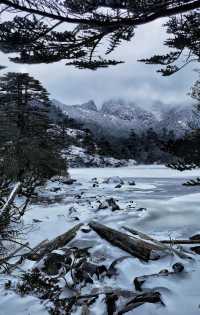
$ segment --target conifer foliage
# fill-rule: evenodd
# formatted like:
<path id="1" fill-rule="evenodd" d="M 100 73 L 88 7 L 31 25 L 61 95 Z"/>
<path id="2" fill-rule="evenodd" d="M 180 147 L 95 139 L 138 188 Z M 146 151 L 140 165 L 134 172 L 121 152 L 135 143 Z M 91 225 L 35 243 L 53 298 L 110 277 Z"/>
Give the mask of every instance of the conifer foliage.
<path id="1" fill-rule="evenodd" d="M 194 10 L 194 11 L 185 15 L 177 16 L 171 18 L 165 25 L 167 28 L 167 32 L 171 36 L 165 41 L 165 45 L 171 50 L 169 52 L 163 55 L 155 55 L 148 59 L 139 60 L 148 64 L 155 64 L 162 65 L 162 68 L 158 72 L 165 76 L 169 76 L 179 71 L 189 64 L 193 62 L 200 62 L 200 10 Z"/>
<path id="2" fill-rule="evenodd" d="M 177 162 L 168 165 L 172 168 L 180 171 L 189 170 L 197 168 L 200 168 L 200 126 L 194 126 L 192 132 L 187 135 L 181 139 L 174 141 L 170 141 L 167 145 L 167 150 L 175 156 L 177 157 Z M 192 98 L 196 101 L 196 114 L 199 119 L 200 111 L 200 80 L 197 80 L 192 89 L 191 94 Z M 184 184 L 190 186 L 200 185 L 200 180 L 198 177 L 196 180 L 192 180 Z"/>
<path id="3" fill-rule="evenodd" d="M 88 68 L 94 70 L 98 68 L 120 63 L 123 61 L 106 57 L 110 54 L 124 41 L 129 41 L 134 37 L 136 28 L 144 24 L 166 17 L 170 18 L 167 23 L 168 31 L 172 36 L 165 44 L 176 50 L 164 56 L 155 56 L 149 60 L 142 60 L 148 63 L 155 63 L 166 65 L 166 69 L 160 71 L 165 75 L 173 73 L 183 66 L 175 66 L 173 62 L 178 60 L 184 55 L 185 49 L 189 48 L 189 54 L 184 63 L 185 64 L 194 59 L 199 59 L 199 16 L 200 0 L 194 0 L 174 1 L 164 0 L 160 1 L 154 0 L 133 0 L 89 0 L 85 1 L 79 0 L 60 1 L 54 0 L 39 0 L 35 1 L 25 0 L 4 0 L 0 2 L 0 13 L 2 16 L 2 21 L 0 25 L 0 50 L 6 53 L 15 52 L 17 56 L 9 58 L 15 62 L 32 64 L 39 63 L 50 63 L 65 60 L 67 65 L 73 65 L 79 68 Z M 104 52 L 98 49 L 103 42 Z"/>
<path id="4" fill-rule="evenodd" d="M 0 132 L 1 136 L 0 143 L 1 158 L 0 163 L 0 175 L 1 181 L 18 181 L 23 182 L 30 186 L 41 183 L 41 181 L 45 180 L 66 170 L 66 166 L 64 161 L 60 156 L 60 147 L 57 143 L 57 139 L 58 135 L 54 132 L 54 127 L 49 117 L 49 111 L 50 105 L 47 91 L 42 86 L 40 82 L 26 73 L 8 73 L 0 78 Z"/>

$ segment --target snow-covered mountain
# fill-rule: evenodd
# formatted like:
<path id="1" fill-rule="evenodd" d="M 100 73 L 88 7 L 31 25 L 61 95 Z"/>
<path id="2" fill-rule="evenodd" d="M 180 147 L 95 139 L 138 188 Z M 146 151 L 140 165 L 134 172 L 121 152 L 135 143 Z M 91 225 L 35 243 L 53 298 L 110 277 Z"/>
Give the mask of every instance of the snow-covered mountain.
<path id="1" fill-rule="evenodd" d="M 75 105 L 71 106 L 63 104 L 53 99 L 53 104 L 60 108 L 68 117 L 83 125 L 85 128 L 89 128 L 97 137 L 105 136 L 109 138 L 126 138 L 129 134 L 131 130 L 140 133 L 150 128 L 152 128 L 158 132 L 164 128 L 168 130 L 173 130 L 177 136 L 180 136 L 190 129 L 190 124 L 195 118 L 192 107 L 191 108 L 183 106 L 182 107 L 162 106 L 157 110 L 157 115 L 154 113 L 138 106 L 133 103 L 124 102 L 120 100 L 116 101 L 112 100 L 104 103 L 101 109 L 98 109 L 93 100 L 81 105 Z"/>

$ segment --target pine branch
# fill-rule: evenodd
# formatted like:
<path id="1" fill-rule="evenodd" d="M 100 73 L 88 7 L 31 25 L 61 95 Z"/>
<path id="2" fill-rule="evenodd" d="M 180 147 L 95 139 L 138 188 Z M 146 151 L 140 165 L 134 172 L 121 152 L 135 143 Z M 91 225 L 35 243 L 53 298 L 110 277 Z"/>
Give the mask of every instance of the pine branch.
<path id="1" fill-rule="evenodd" d="M 91 26 L 100 27 L 105 26 L 109 27 L 130 26 L 134 26 L 146 24 L 161 18 L 168 17 L 175 15 L 184 13 L 193 10 L 200 8 L 200 0 L 192 1 L 187 1 L 188 3 L 179 2 L 172 6 L 166 7 L 168 6 L 158 6 L 156 12 L 152 11 L 149 15 L 144 14 L 140 17 L 128 17 L 116 19 L 115 17 L 111 22 L 109 19 L 102 21 L 97 20 L 99 19 L 91 18 L 85 18 L 77 17 L 79 18 L 69 17 L 65 11 L 65 15 L 61 14 L 61 7 L 57 6 L 57 8 L 51 7 L 49 11 L 47 10 L 48 6 L 48 1 L 46 1 L 46 7 L 44 4 L 43 8 L 37 4 L 33 5 L 30 4 L 30 1 L 16 1 L 2 0 L 1 3 L 11 8 L 18 10 L 22 12 L 26 12 L 31 14 L 38 15 L 63 22 L 77 24 L 83 24 Z M 113 9 L 112 4 L 109 8 Z"/>

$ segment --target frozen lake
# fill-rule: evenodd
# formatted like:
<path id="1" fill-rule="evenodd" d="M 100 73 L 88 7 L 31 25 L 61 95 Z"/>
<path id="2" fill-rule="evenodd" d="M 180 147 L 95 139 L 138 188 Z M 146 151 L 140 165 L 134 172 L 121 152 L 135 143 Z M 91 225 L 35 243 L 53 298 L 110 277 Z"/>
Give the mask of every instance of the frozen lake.
<path id="1" fill-rule="evenodd" d="M 157 239 L 164 239 L 187 238 L 200 231 L 200 187 L 186 187 L 182 185 L 187 180 L 200 176 L 200 170 L 181 172 L 174 171 L 162 166 L 136 166 L 131 168 L 77 169 L 70 169 L 70 175 L 78 181 L 71 186 L 51 182 L 41 191 L 41 195 L 52 198 L 62 196 L 60 200 L 56 199 L 48 204 L 34 204 L 26 214 L 25 219 L 25 224 L 33 224 L 33 228 L 26 236 L 30 246 L 34 246 L 46 238 L 51 239 L 66 231 L 77 223 L 77 219 L 86 226 L 91 220 L 95 220 L 103 224 L 124 232 L 122 227 L 126 226 L 147 233 Z M 200 256 L 193 254 L 194 260 L 190 261 L 174 256 L 146 263 L 142 262 L 135 258 L 126 260 L 118 266 L 119 275 L 115 278 L 99 281 L 95 280 L 95 286 L 101 288 L 105 286 L 133 290 L 133 279 L 137 276 L 155 273 L 167 268 L 171 270 L 173 264 L 181 261 L 185 268 L 185 272 L 175 277 L 168 277 L 150 281 L 146 286 L 146 289 L 157 289 L 162 295 L 163 300 L 166 306 L 147 304 L 125 314 L 128 315 L 196 315 L 200 314 L 199 306 L 200 302 L 199 292 L 200 288 L 199 280 L 200 276 Z M 12 276 L 1 276 L 0 281 L 0 315 L 48 315 L 45 306 L 40 300 L 33 296 L 22 298 L 12 292 L 5 292 L 3 285 L 7 278 L 12 279 Z M 128 254 L 103 240 L 92 231 L 88 234 L 79 233 L 74 241 L 72 241 L 71 246 L 77 246 L 81 244 L 86 247 L 92 245 L 92 253 L 101 253 L 106 257 L 105 264 L 109 264 L 115 259 Z M 121 210 L 114 212 L 109 209 L 98 210 L 99 203 L 111 197 L 115 199 Z M 106 315 L 104 299 L 99 299 L 92 308 L 90 315 Z M 124 183 L 121 187 L 117 188 L 115 183 L 105 183 L 105 178 L 117 176 L 123 179 Z M 92 287 L 88 286 L 83 293 L 91 293 Z M 22 269 L 26 270 L 34 264 L 25 264 Z M 81 315 L 80 308 L 71 315 Z M 134 179 L 136 186 L 128 184 Z M 33 223 L 35 219 L 40 220 L 40 223 Z M 14 279 L 19 275 L 15 274 Z"/>
<path id="2" fill-rule="evenodd" d="M 137 166 L 129 168 L 110 168 L 100 169 L 96 168 L 84 169 L 71 169 L 70 173 L 74 179 L 86 182 L 90 182 L 92 178 L 96 177 L 100 179 L 112 176 L 118 176 L 124 179 L 132 179 L 136 181 L 136 186 L 130 187 L 125 186 L 119 189 L 113 189 L 113 185 L 105 187 L 103 187 L 105 194 L 121 200 L 131 199 L 136 202 L 139 207 L 143 207 L 148 209 L 148 215 L 138 220 L 132 219 L 134 220 L 129 221 L 130 225 L 138 225 L 145 230 L 147 229 L 154 230 L 155 228 L 163 230 L 163 228 L 171 230 L 178 229 L 184 232 L 199 228 L 200 216 L 200 210 L 199 206 L 200 200 L 200 186 L 193 187 L 187 186 L 183 186 L 183 183 L 189 180 L 200 176 L 200 170 L 196 170 L 180 172 L 167 168 L 164 166 L 153 166 Z M 102 194 L 102 186 L 95 189 L 96 193 Z"/>
<path id="3" fill-rule="evenodd" d="M 200 177 L 200 170 L 196 170 L 180 172 L 167 168 L 164 166 L 156 166 L 152 165 L 148 166 L 137 166 L 129 168 L 86 168 L 70 169 L 70 173 L 72 177 L 78 180 L 88 182 L 95 177 L 101 179 L 114 176 L 118 176 L 123 179 L 126 178 L 126 179 L 135 180 L 136 186 L 131 192 L 134 198 L 141 199 L 141 192 L 142 194 L 142 199 L 149 199 L 149 194 L 151 194 L 151 198 L 156 199 L 160 199 L 174 197 L 187 194 L 200 192 L 200 187 L 188 187 L 181 185 L 185 182 L 196 177 Z M 123 189 L 116 192 L 119 194 L 124 193 Z"/>
<path id="4" fill-rule="evenodd" d="M 182 171 L 184 172 L 177 171 L 166 167 L 161 165 L 140 165 L 138 166 L 127 167 L 113 168 L 78 168 L 70 169 L 70 174 L 75 177 L 80 178 L 90 179 L 94 177 L 103 178 L 113 176 L 127 177 L 138 178 L 189 178 L 195 176 L 200 176 L 200 170 Z"/>

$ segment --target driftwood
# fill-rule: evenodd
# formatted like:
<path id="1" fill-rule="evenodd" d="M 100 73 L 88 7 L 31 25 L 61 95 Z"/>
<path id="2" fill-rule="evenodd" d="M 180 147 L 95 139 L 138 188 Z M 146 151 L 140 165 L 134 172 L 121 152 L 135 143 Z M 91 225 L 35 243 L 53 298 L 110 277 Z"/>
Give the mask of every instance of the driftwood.
<path id="1" fill-rule="evenodd" d="M 164 243 L 153 238 L 146 234 L 133 229 L 127 227 L 123 227 L 125 230 L 129 232 L 135 236 L 136 235 L 145 240 L 152 242 L 152 243 L 157 245 L 160 250 L 162 250 L 168 253 L 168 254 L 173 253 L 177 255 L 179 257 L 183 259 L 191 259 L 191 257 L 180 251 L 175 249 L 171 246 L 168 246 Z M 175 243 L 171 242 L 170 242 L 166 244 L 174 245 L 173 244 Z"/>
<path id="2" fill-rule="evenodd" d="M 175 240 L 171 239 L 173 240 L 161 240 L 160 242 L 164 244 L 179 245 L 187 245 L 196 244 L 200 244 L 200 239 L 198 240 Z"/>
<path id="3" fill-rule="evenodd" d="M 121 315 L 131 311 L 132 310 L 146 303 L 154 303 L 152 304 L 161 303 L 163 306 L 164 304 L 161 299 L 161 296 L 159 292 L 147 292 L 149 293 L 144 293 L 136 296 L 135 298 L 131 300 L 127 303 L 126 304 L 123 308 L 116 313 L 117 315 Z"/>
<path id="4" fill-rule="evenodd" d="M 90 301 L 97 298 L 102 295 L 105 295 L 105 302 L 107 306 L 107 314 L 110 315 L 116 314 L 117 315 L 121 315 L 126 313 L 146 303 L 161 303 L 163 306 L 164 304 L 161 299 L 161 295 L 159 292 L 151 291 L 147 293 L 141 293 L 139 294 L 132 291 L 128 291 L 117 289 L 112 289 L 108 290 L 102 290 L 98 292 L 98 291 L 94 293 L 83 295 L 75 296 L 68 298 L 69 303 L 75 305 L 78 301 L 78 304 L 82 305 L 87 304 L 85 305 L 90 305 Z M 117 310 L 116 302 L 119 297 L 126 298 L 130 298 L 130 299 L 121 309 Z"/>
<path id="5" fill-rule="evenodd" d="M 10 211 L 10 207 L 13 203 L 16 196 L 21 188 L 21 184 L 20 182 L 16 184 L 6 202 L 1 210 L 0 219 L 9 211 Z"/>
<path id="6" fill-rule="evenodd" d="M 34 248 L 33 247 L 32 251 L 24 255 L 24 258 L 35 261 L 39 260 L 45 256 L 47 254 L 53 251 L 53 250 L 57 250 L 59 248 L 63 247 L 73 239 L 76 235 L 76 234 L 82 225 L 83 224 L 79 224 L 69 230 L 65 233 L 57 237 L 50 241 L 47 240 L 43 241 Z"/>
<path id="7" fill-rule="evenodd" d="M 165 277 L 173 275 L 175 275 L 182 272 L 184 270 L 184 266 L 180 263 L 177 263 L 172 266 L 173 271 L 169 271 L 166 269 L 162 270 L 158 273 L 147 275 L 136 277 L 134 280 L 135 289 L 138 291 L 142 291 L 142 286 L 145 282 L 146 280 L 150 279 L 154 278 L 152 279 L 158 278 Z"/>
<path id="8" fill-rule="evenodd" d="M 96 222 L 90 222 L 89 225 L 95 232 L 103 238 L 105 239 L 113 245 L 118 247 L 124 250 L 129 253 L 133 256 L 145 261 L 154 260 L 160 258 L 160 246 L 155 245 L 157 244 L 152 244 L 137 238 L 130 237 L 130 236 L 124 233 L 115 230 L 104 225 L 100 224 Z"/>
<path id="9" fill-rule="evenodd" d="M 191 247 L 190 249 L 197 254 L 200 255 L 200 246 L 193 246 L 195 247 Z"/>
<path id="10" fill-rule="evenodd" d="M 110 315 L 114 315 L 117 309 L 116 303 L 118 299 L 118 295 L 114 294 L 106 294 L 105 301 L 107 310 L 107 314 Z"/>
<path id="11" fill-rule="evenodd" d="M 9 254 L 9 255 L 5 257 L 0 259 L 0 265 L 7 264 L 10 259 L 15 258 L 15 255 L 23 249 L 27 247 L 28 246 L 28 242 L 24 244 L 23 244 L 13 252 Z"/>

